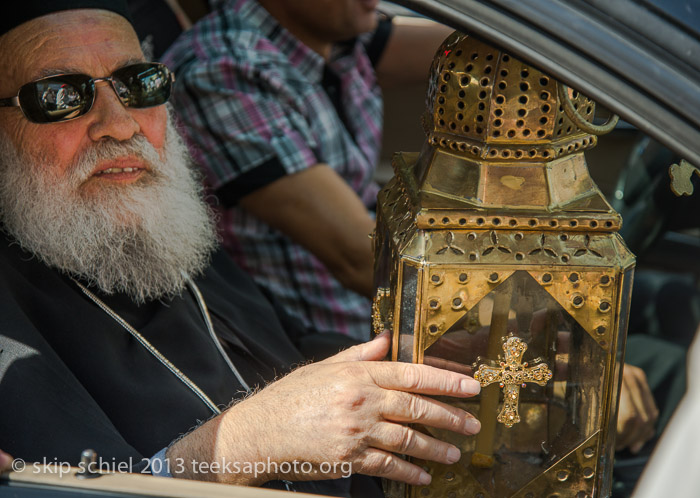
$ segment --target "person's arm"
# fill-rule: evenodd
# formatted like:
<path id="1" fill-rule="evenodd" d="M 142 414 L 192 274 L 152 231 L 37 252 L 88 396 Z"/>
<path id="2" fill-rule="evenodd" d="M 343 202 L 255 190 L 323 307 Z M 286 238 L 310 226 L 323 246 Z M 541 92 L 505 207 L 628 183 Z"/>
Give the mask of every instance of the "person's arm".
<path id="1" fill-rule="evenodd" d="M 239 205 L 267 224 L 276 228 L 315 255 L 343 285 L 366 296 L 371 295 L 373 258 L 369 236 L 375 225 L 361 199 L 342 177 L 318 158 L 319 138 L 313 126 L 318 120 L 317 116 L 308 116 L 297 95 L 289 89 L 275 68 L 281 64 L 279 56 L 255 53 L 257 57 L 271 57 L 270 64 L 251 67 L 229 56 L 222 56 L 212 61 L 196 61 L 178 73 L 178 84 L 175 88 L 175 100 L 190 141 L 201 151 L 200 162 L 207 174 L 209 182 L 224 210 Z"/>
<path id="2" fill-rule="evenodd" d="M 379 84 L 384 90 L 403 85 L 427 83 L 430 67 L 439 46 L 454 30 L 449 27 L 428 19 L 419 17 L 397 16 L 392 18 L 392 31 L 384 50 L 379 60 L 376 70 Z"/>
<path id="3" fill-rule="evenodd" d="M 241 198 L 240 205 L 266 223 L 279 230 L 315 255 L 344 286 L 366 296 L 371 296 L 373 279 L 373 256 L 369 236 L 374 228 L 374 221 L 357 195 L 338 174 L 327 165 L 320 164 L 294 174 L 283 177 Z"/>
<path id="4" fill-rule="evenodd" d="M 384 477 L 417 485 L 430 483 L 430 475 L 394 453 L 399 453 L 448 464 L 459 461 L 459 448 L 412 429 L 408 424 L 417 423 L 470 435 L 479 431 L 480 423 L 470 413 L 421 395 L 472 396 L 480 391 L 479 383 L 467 376 L 422 365 L 382 361 L 389 348 L 390 334 L 384 333 L 372 341 L 349 349 L 324 361 L 302 367 L 237 404 L 172 445 L 167 454 L 173 476 L 249 485 L 257 485 L 273 479 L 308 480 L 340 477 L 351 466 L 352 472 Z M 190 462 L 217 462 L 233 466 L 237 461 L 242 472 L 221 472 L 197 473 Z M 283 462 L 311 463 L 313 473 L 282 474 Z M 261 466 L 259 475 L 243 470 L 246 463 L 269 462 L 277 465 Z M 321 473 L 326 462 L 331 466 L 331 472 Z"/>
<path id="5" fill-rule="evenodd" d="M 655 425 L 658 419 L 659 412 L 647 381 L 646 375 L 642 369 L 626 363 L 623 369 L 623 376 L 620 397 L 617 424 L 616 451 L 628 448 L 633 454 L 639 452 L 647 441 L 653 438 L 656 434 Z"/>

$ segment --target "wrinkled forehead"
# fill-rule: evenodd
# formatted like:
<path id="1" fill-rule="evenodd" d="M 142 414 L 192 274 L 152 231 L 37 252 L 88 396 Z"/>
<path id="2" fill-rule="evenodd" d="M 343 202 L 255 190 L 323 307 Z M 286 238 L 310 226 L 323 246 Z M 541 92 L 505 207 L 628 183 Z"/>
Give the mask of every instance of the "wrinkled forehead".
<path id="1" fill-rule="evenodd" d="M 64 11 L 43 16 L 24 23 L 0 37 L 0 74 L 0 91 L 3 95 L 9 91 L 13 91 L 26 82 L 51 74 L 80 72 L 96 77 L 108 76 L 116 69 L 129 63 L 144 60 L 138 39 L 130 23 L 123 17 L 112 12 L 94 9 L 80 9 Z"/>

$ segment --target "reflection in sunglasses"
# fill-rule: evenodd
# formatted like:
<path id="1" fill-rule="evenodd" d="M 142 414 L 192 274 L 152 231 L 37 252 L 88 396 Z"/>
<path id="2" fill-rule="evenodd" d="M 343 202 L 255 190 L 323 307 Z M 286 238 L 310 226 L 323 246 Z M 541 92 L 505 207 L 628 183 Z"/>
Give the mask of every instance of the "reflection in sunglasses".
<path id="1" fill-rule="evenodd" d="M 59 110 L 63 110 L 77 106 L 82 104 L 82 98 L 79 92 L 72 86 L 65 84 L 61 85 L 57 92 L 52 84 L 48 84 L 46 88 L 41 95 L 40 99 L 44 107 L 48 109 Z"/>
<path id="2" fill-rule="evenodd" d="M 124 106 L 138 108 L 146 108 L 164 104 L 170 97 L 171 83 L 175 81 L 174 75 L 164 65 L 157 63 L 139 63 L 123 67 L 115 71 L 110 77 L 100 78 L 93 78 L 85 74 L 64 74 L 46 77 L 26 84 L 21 87 L 16 97 L 0 98 L 0 107 L 19 107 L 28 120 L 37 123 L 46 123 L 62 121 L 79 117 L 89 111 L 94 103 L 95 91 L 95 83 L 108 81 Z"/>

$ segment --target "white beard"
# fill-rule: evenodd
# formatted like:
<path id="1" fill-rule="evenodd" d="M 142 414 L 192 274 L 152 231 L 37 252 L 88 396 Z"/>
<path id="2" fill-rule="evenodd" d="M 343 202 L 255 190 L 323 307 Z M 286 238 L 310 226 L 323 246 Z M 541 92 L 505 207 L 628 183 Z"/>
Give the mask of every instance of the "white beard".
<path id="1" fill-rule="evenodd" d="M 217 245 L 216 224 L 212 211 L 203 200 L 200 177 L 190 166 L 186 148 L 169 117 L 163 160 L 144 136 L 136 136 L 125 142 L 110 140 L 95 144 L 61 175 L 49 158 L 28 158 L 21 154 L 6 137 L 0 135 L 0 217 L 5 229 L 21 246 L 48 265 L 97 287 L 105 293 L 126 293 L 137 303 L 179 294 L 186 285 L 186 275 L 195 276 L 208 266 L 210 254 Z M 128 185 L 100 185 L 92 179 L 91 189 L 80 189 L 100 161 L 121 157 L 128 154 L 143 158 L 151 169 L 138 182 Z"/>

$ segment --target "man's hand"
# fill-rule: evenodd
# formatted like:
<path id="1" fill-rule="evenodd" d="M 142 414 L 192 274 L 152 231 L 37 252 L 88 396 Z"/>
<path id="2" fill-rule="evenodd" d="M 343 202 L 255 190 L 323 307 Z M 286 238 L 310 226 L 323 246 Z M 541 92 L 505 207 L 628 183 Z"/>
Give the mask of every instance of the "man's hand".
<path id="1" fill-rule="evenodd" d="M 647 382 L 646 376 L 642 369 L 625 363 L 624 367 L 617 424 L 616 450 L 627 448 L 634 454 L 638 453 L 644 445 L 648 441 L 655 435 L 655 425 L 659 415 L 654 399 Z"/>
<path id="2" fill-rule="evenodd" d="M 9 454 L 5 453 L 1 450 L 0 451 L 0 473 L 5 472 L 3 471 L 11 470 L 11 464 L 13 460 L 13 459 Z"/>
<path id="3" fill-rule="evenodd" d="M 250 476 L 223 474 L 200 476 L 185 472 L 179 476 L 256 485 L 272 479 L 308 480 L 342 477 L 341 468 L 328 474 L 319 472 L 325 462 L 352 465 L 352 472 L 384 477 L 417 485 L 430 483 L 430 476 L 418 466 L 398 457 L 397 453 L 448 464 L 458 461 L 461 455 L 458 448 L 407 426 L 416 423 L 469 435 L 479 432 L 480 423 L 469 413 L 422 395 L 472 396 L 480 391 L 479 383 L 464 375 L 423 365 L 380 361 L 388 351 L 390 336 L 384 333 L 371 342 L 351 348 L 326 360 L 300 368 L 233 407 L 174 445 L 168 453 L 172 465 L 173 459 L 205 458 L 211 461 L 274 462 L 309 462 L 315 471 L 310 474 L 283 475 L 273 471 L 266 475 Z"/>

